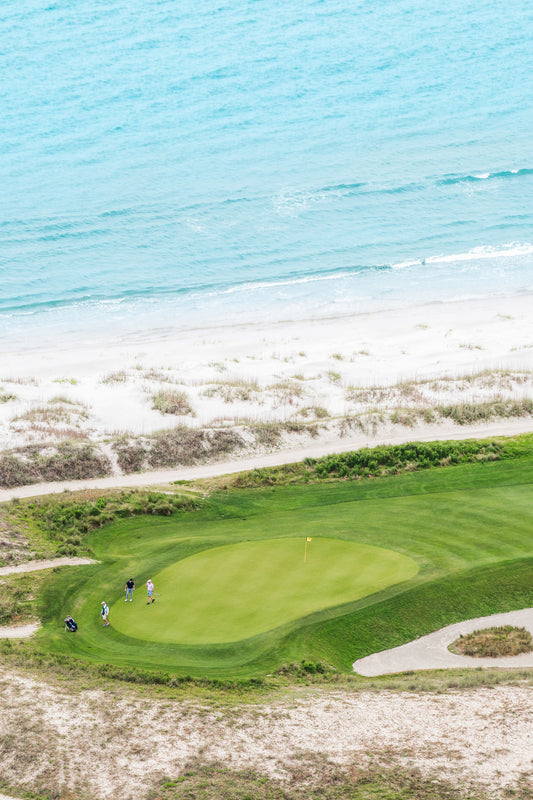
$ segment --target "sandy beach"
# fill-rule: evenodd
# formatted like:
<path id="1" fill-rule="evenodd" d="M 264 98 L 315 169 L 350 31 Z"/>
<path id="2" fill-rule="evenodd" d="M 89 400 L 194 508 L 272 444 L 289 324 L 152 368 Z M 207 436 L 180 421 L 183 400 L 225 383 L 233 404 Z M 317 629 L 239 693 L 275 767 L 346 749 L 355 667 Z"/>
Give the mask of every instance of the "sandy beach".
<path id="1" fill-rule="evenodd" d="M 80 477 L 105 477 L 116 485 L 139 480 L 133 473 L 153 473 L 163 469 L 182 478 L 184 470 L 220 472 L 223 461 L 228 463 L 228 471 L 284 462 L 386 442 L 516 434 L 531 429 L 533 330 L 530 294 L 489 299 L 438 303 L 353 316 L 263 325 L 237 324 L 199 330 L 166 329 L 101 340 L 56 343 L 55 348 L 26 341 L 3 353 L 0 374 L 0 450 L 13 452 L 21 460 L 53 452 L 58 443 L 92 444 L 106 464 L 104 471 Z M 173 429 L 180 432 L 203 431 L 206 438 L 199 451 L 167 455 L 160 461 L 150 456 L 137 458 L 139 451 L 149 451 L 154 436 Z M 467 404 L 471 411 L 465 416 L 452 411 Z M 3 488 L 8 492 L 15 484 L 4 479 Z M 65 474 L 52 480 L 69 479 L 81 476 Z M 234 441 L 227 432 L 238 433 Z"/>

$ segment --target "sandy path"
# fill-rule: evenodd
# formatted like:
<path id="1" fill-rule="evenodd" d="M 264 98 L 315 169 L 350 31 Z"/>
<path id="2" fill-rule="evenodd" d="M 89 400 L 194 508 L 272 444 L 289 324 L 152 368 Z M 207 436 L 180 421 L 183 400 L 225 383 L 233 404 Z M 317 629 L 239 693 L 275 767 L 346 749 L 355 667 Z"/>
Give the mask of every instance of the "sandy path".
<path id="1" fill-rule="evenodd" d="M 0 576 L 5 575 L 21 573 L 25 573 L 63 566 L 87 565 L 97 563 L 93 559 L 77 557 L 61 557 L 54 559 L 29 561 L 19 564 L 0 567 Z"/>
<path id="2" fill-rule="evenodd" d="M 520 610 L 473 619 L 451 625 L 401 646 L 374 654 L 358 660 L 353 665 L 354 671 L 368 677 L 414 670 L 453 668 L 503 667 L 508 668 L 533 668 L 533 652 L 511 657 L 497 658 L 479 658 L 457 655 L 448 651 L 448 646 L 460 636 L 487 627 L 509 625 L 524 627 L 533 634 L 533 608 Z"/>
<path id="3" fill-rule="evenodd" d="M 0 490 L 0 502 L 5 502 L 15 498 L 26 498 L 86 489 L 100 489 L 155 486 L 159 486 L 178 480 L 194 480 L 230 474 L 259 468 L 276 466 L 301 461 L 307 458 L 317 458 L 335 453 L 385 444 L 399 444 L 414 441 L 439 441 L 453 439 L 481 438 L 495 436 L 510 436 L 531 430 L 531 420 L 519 419 L 492 424 L 456 427 L 436 428 L 429 432 L 412 429 L 397 435 L 389 435 L 383 438 L 371 438 L 363 434 L 347 436 L 343 439 L 333 438 L 289 450 L 285 449 L 272 453 L 190 467 L 114 476 L 99 479 L 77 480 L 37 484 Z"/>
<path id="4" fill-rule="evenodd" d="M 524 686 L 509 686 L 436 694 L 342 692 L 325 690 L 266 704 L 236 709 L 193 707 L 188 703 L 89 690 L 70 695 L 66 687 L 53 687 L 3 669 L 0 673 L 0 777 L 10 784 L 35 790 L 47 786 L 53 793 L 78 784 L 97 798 L 119 800 L 145 796 L 161 775 L 177 778 L 189 759 L 220 760 L 231 769 L 252 767 L 271 776 L 286 777 L 289 773 L 287 768 L 302 751 L 326 755 L 338 764 L 364 767 L 371 761 L 392 768 L 418 768 L 430 779 L 447 780 L 464 789 L 473 786 L 498 792 L 515 785 L 525 773 L 531 775 L 533 732 L 532 690 Z M 1 750 L 1 743 L 14 729 L 18 735 L 9 738 L 9 748 Z M 105 741 L 105 769 L 94 769 L 100 761 Z"/>
<path id="5" fill-rule="evenodd" d="M 39 629 L 40 623 L 36 622 L 18 626 L 12 626 L 0 627 L 0 639 L 23 638 L 28 638 Z"/>

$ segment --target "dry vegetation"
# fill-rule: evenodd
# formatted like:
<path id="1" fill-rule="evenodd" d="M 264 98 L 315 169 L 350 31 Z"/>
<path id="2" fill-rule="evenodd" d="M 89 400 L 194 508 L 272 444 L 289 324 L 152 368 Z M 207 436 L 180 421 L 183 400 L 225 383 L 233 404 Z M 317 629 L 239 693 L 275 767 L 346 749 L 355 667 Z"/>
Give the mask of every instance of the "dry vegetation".
<path id="1" fill-rule="evenodd" d="M 170 430 L 161 431 L 145 437 L 133 437 L 123 436 L 112 445 L 117 455 L 119 467 L 125 473 L 137 472 L 150 467 L 154 469 L 184 465 L 191 465 L 219 459 L 244 447 L 245 442 L 238 432 L 231 429 L 212 430 L 208 429 L 193 429 L 179 426 Z"/>
<path id="2" fill-rule="evenodd" d="M 26 524 L 15 518 L 14 511 L 10 504 L 0 504 L 0 566 L 19 563 L 28 559 L 33 553 L 29 540 L 29 531 Z"/>
<path id="3" fill-rule="evenodd" d="M 346 691 L 330 689 L 290 692 L 278 700 L 229 703 L 160 698 L 147 688 L 142 695 L 113 683 L 96 686 L 87 678 L 77 686 L 63 680 L 49 685 L 11 670 L 0 672 L 0 697 L 4 712 L 0 719 L 0 779 L 13 795 L 31 790 L 47 796 L 72 800 L 147 798 L 166 800 L 307 800 L 311 797 L 332 800 L 456 800 L 464 796 L 474 800 L 491 797 L 530 798 L 531 766 L 528 739 L 530 689 L 525 686 L 504 686 L 438 694 Z"/>
<path id="4" fill-rule="evenodd" d="M 348 357 L 339 352 L 330 354 L 329 366 L 343 365 L 343 374 L 333 368 L 317 374 L 280 372 L 275 382 L 263 385 L 254 375 L 220 377 L 221 363 L 208 365 L 213 374 L 185 381 L 176 369 L 148 369 L 141 366 L 109 373 L 100 379 L 120 399 L 115 409 L 123 402 L 138 403 L 139 413 L 146 413 L 146 435 L 133 434 L 118 426 L 102 429 L 97 412 L 92 418 L 86 404 L 65 394 L 53 396 L 45 402 L 30 402 L 7 423 L 3 442 L 16 442 L 0 459 L 0 485 L 8 487 L 50 478 L 54 480 L 110 474 L 108 466 L 88 466 L 88 452 L 102 455 L 110 445 L 118 456 L 118 468 L 126 473 L 152 469 L 199 464 L 237 453 L 251 455 L 297 446 L 297 439 L 328 437 L 333 449 L 346 438 L 390 436 L 395 428 L 407 431 L 423 430 L 424 437 L 441 427 L 470 426 L 504 420 L 533 418 L 533 372 L 521 370 L 488 370 L 461 376 L 445 376 L 417 381 L 407 380 L 391 385 L 358 386 L 348 383 L 352 363 L 363 351 Z M 176 417 L 177 426 L 169 433 L 157 431 L 158 417 Z M 75 379 L 57 378 L 59 382 L 72 385 Z M 187 429 L 178 417 L 189 417 Z M 47 455 L 55 456 L 48 464 Z"/>
<path id="5" fill-rule="evenodd" d="M 456 654 L 483 658 L 487 657 L 492 658 L 518 655 L 522 653 L 527 653 L 533 651 L 533 638 L 530 632 L 524 628 L 518 628 L 510 625 L 495 627 L 475 631 L 469 634 L 463 635 L 449 646 L 450 650 Z"/>
<path id="6" fill-rule="evenodd" d="M 117 370 L 109 373 L 102 377 L 100 381 L 103 384 L 108 384 L 125 383 L 128 379 L 128 372 L 124 370 Z"/>
<path id="7" fill-rule="evenodd" d="M 177 390 L 161 389 L 152 395 L 152 408 L 163 414 L 168 414 L 180 416 L 190 415 L 194 416 L 194 412 L 186 392 Z"/>
<path id="8" fill-rule="evenodd" d="M 256 380 L 247 380 L 243 379 L 230 382 L 224 382 L 218 381 L 207 387 L 203 392 L 203 396 L 208 398 L 219 397 L 226 403 L 229 404 L 236 402 L 252 402 L 260 404 L 264 402 L 260 396 L 261 388 Z"/>
<path id="9" fill-rule="evenodd" d="M 111 474 L 111 464 L 108 458 L 92 444 L 76 444 L 70 441 L 47 446 L 32 445 L 22 448 L 18 448 L 0 455 L 0 486 L 8 488 L 42 482 L 101 477 Z"/>
<path id="10" fill-rule="evenodd" d="M 0 576 L 0 625 L 18 625 L 37 620 L 37 610 L 34 606 L 35 595 L 38 591 L 41 575 L 25 575 L 16 575 Z"/>

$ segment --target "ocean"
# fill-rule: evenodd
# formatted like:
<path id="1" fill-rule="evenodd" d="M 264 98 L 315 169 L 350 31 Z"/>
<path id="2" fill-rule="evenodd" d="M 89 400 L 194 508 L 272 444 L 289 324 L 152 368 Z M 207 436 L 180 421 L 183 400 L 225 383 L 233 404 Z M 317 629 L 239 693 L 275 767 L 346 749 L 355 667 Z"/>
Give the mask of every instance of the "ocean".
<path id="1" fill-rule="evenodd" d="M 58 336 L 137 335 L 158 329 L 341 315 L 427 302 L 533 291 L 533 163 L 532 146 L 533 5 L 522 0 L 471 0 L 427 1 L 249 0 L 242 2 L 175 0 L 4 0 L 0 14 L 1 90 L 0 336 L 5 344 L 41 342 Z"/>

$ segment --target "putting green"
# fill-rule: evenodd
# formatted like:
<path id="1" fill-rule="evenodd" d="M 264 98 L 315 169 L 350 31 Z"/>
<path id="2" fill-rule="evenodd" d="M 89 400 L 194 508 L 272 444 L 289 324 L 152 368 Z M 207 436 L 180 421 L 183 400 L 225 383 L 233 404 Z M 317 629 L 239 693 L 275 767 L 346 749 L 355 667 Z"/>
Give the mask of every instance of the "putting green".
<path id="1" fill-rule="evenodd" d="M 118 601 L 111 607 L 110 620 L 115 629 L 128 636 L 147 641 L 187 644 L 210 644 L 235 642 L 262 633 L 320 610 L 358 599 L 413 577 L 419 570 L 413 559 L 391 550 L 337 539 L 314 537 L 307 547 L 307 559 L 304 563 L 305 537 L 294 539 L 269 539 L 213 548 L 176 562 L 152 577 L 157 595 L 155 604 L 147 606 L 145 593 L 138 589 L 133 603 Z"/>

